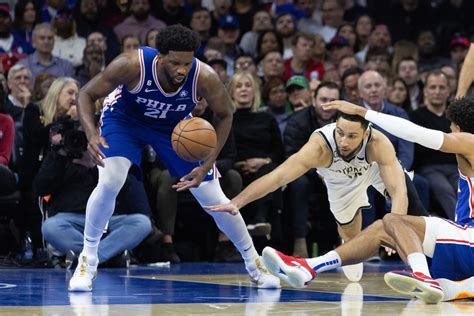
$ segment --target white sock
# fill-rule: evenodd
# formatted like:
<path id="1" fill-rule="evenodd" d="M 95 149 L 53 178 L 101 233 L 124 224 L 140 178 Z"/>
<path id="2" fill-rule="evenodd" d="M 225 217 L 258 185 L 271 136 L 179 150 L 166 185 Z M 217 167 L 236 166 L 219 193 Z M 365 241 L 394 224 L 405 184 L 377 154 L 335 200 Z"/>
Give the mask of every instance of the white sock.
<path id="1" fill-rule="evenodd" d="M 92 193 L 88 201 L 86 209 L 86 217 L 85 221 L 83 254 L 91 258 L 97 258 L 98 246 L 106 225 L 113 213 L 115 206 L 116 198 L 126 179 L 131 163 L 128 159 L 121 157 L 112 157 L 104 160 L 105 167 L 99 167 L 99 180 L 97 186 Z"/>
<path id="2" fill-rule="evenodd" d="M 407 260 L 413 272 L 420 272 L 427 276 L 431 277 L 428 266 L 427 262 L 426 257 L 423 253 L 417 252 L 411 254 L 407 256 Z"/>
<path id="3" fill-rule="evenodd" d="M 313 258 L 307 259 L 306 260 L 310 267 L 312 267 L 316 272 L 317 273 L 325 272 L 326 271 L 335 269 L 341 266 L 341 259 L 339 255 L 336 251 L 332 250 L 325 254 L 325 255 Z"/>
<path id="4" fill-rule="evenodd" d="M 227 213 L 217 212 L 208 212 L 214 219 L 218 227 L 232 242 L 241 254 L 247 267 L 250 264 L 256 265 L 254 262 L 259 256 L 256 251 L 243 219 L 239 212 L 239 214 L 235 216 Z M 201 206 L 206 205 L 212 205 L 225 204 L 230 201 L 223 192 L 217 179 L 205 182 L 204 182 L 197 188 L 191 188 L 190 190 Z"/>

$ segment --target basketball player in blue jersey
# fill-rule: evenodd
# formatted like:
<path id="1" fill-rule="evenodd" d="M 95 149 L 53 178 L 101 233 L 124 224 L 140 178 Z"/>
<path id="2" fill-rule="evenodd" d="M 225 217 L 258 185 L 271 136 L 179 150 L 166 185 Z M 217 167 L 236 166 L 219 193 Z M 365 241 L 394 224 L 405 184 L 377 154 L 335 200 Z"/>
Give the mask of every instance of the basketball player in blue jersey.
<path id="1" fill-rule="evenodd" d="M 87 206 L 83 250 L 79 256 L 78 265 L 69 283 L 69 291 L 92 291 L 92 280 L 96 277 L 98 262 L 97 255 L 98 245 L 107 223 L 113 212 L 116 197 L 124 183 L 130 168 L 140 164 L 142 148 L 149 143 L 173 175 L 181 179 L 174 187 L 179 191 L 189 189 L 201 205 L 229 202 L 219 186 L 218 175 L 214 162 L 228 135 L 232 120 L 232 105 L 225 88 L 212 68 L 196 59 L 194 55 L 200 44 L 197 34 L 179 24 L 162 29 L 157 39 L 157 50 L 147 47 L 143 47 L 130 53 L 124 53 L 111 62 L 104 71 L 100 73 L 81 89 L 78 100 L 78 112 L 80 120 L 88 139 L 88 150 L 100 167 L 98 184 L 89 199 Z M 171 148 L 171 133 L 176 124 L 189 116 L 199 97 L 205 98 L 214 114 L 213 122 L 217 135 L 217 148 L 210 158 L 199 163 L 190 163 L 179 158 Z M 268 273 L 262 265 L 242 218 L 222 213 L 211 213 L 220 230 L 230 238 L 242 255 L 253 285 L 264 288 L 280 288 L 280 280 Z M 99 128 L 96 124 L 94 101 L 106 96 Z"/>
<path id="2" fill-rule="evenodd" d="M 455 212 L 456 216 L 455 221 L 433 217 L 418 217 L 391 213 L 373 224 L 349 242 L 323 256 L 305 260 L 284 255 L 280 252 L 268 247 L 263 250 L 263 259 L 269 271 L 296 287 L 304 287 L 319 273 L 345 265 L 360 262 L 372 256 L 383 245 L 396 249 L 402 258 L 410 267 L 412 271 L 393 271 L 384 275 L 385 282 L 393 289 L 401 293 L 417 297 L 428 303 L 436 303 L 442 300 L 447 301 L 466 298 L 474 298 L 474 201 L 473 197 L 474 171 L 474 97 L 455 100 L 449 107 L 447 113 L 450 120 L 452 133 L 446 134 L 440 131 L 424 128 L 404 119 L 374 111 L 343 101 L 334 101 L 322 106 L 327 110 L 338 110 L 348 114 L 361 116 L 400 138 L 411 141 L 432 149 L 455 154 L 458 162 L 459 174 L 458 200 Z M 433 259 L 429 269 L 426 256 Z"/>

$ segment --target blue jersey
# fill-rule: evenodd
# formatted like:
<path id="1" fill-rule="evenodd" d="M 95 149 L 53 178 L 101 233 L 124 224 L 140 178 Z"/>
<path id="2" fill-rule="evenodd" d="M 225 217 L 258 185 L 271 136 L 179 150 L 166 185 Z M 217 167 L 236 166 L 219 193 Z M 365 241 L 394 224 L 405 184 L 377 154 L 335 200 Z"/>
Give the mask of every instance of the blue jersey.
<path id="1" fill-rule="evenodd" d="M 122 85 L 119 86 L 107 96 L 104 102 L 103 118 L 114 118 L 139 121 L 148 125 L 152 128 L 162 130 L 171 130 L 194 109 L 197 99 L 196 85 L 200 67 L 200 62 L 194 57 L 192 66 L 184 82 L 179 89 L 171 93 L 166 93 L 160 85 L 156 71 L 159 54 L 157 50 L 149 47 L 141 47 L 138 51 L 141 71 L 140 80 L 136 87 L 129 91 Z"/>
<path id="2" fill-rule="evenodd" d="M 101 146 L 102 152 L 108 157 L 124 157 L 128 159 L 134 164 L 139 166 L 141 162 L 141 154 L 145 145 L 151 145 L 157 153 L 160 159 L 169 170 L 172 176 L 181 177 L 201 164 L 197 162 L 188 162 L 183 160 L 173 151 L 171 143 L 171 135 L 174 128 L 181 120 L 191 117 L 190 113 L 198 102 L 196 87 L 199 74 L 200 62 L 194 58 L 192 66 L 184 82 L 175 92 L 167 93 L 161 87 L 156 73 L 158 58 L 157 50 L 147 47 L 143 47 L 138 50 L 140 62 L 140 80 L 136 87 L 129 91 L 122 85 L 118 87 L 106 97 L 100 123 L 101 129 L 101 134 L 109 145 L 108 149 Z M 215 180 L 219 175 L 215 164 L 203 181 Z"/>
<path id="3" fill-rule="evenodd" d="M 474 201 L 473 190 L 474 178 L 464 176 L 459 170 L 459 177 L 458 190 L 457 203 L 455 213 L 455 222 L 463 225 L 467 225 L 474 226 Z"/>

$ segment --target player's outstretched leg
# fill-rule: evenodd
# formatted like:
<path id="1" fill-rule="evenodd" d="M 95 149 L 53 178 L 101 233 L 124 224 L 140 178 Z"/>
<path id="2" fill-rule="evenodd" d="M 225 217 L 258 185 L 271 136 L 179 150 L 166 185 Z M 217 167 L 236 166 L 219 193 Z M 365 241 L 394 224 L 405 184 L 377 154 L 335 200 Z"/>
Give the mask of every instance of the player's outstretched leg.
<path id="1" fill-rule="evenodd" d="M 442 300 L 444 295 L 442 287 L 438 281 L 420 272 L 400 271 L 392 271 L 384 274 L 384 279 L 387 285 L 394 290 L 399 293 L 416 297 L 429 304 L 435 304 Z"/>
<path id="2" fill-rule="evenodd" d="M 219 229 L 230 239 L 241 254 L 243 258 L 253 286 L 260 288 L 281 288 L 280 279 L 270 274 L 265 267 L 261 258 L 256 251 L 244 221 L 240 214 L 234 216 L 227 213 L 215 212 L 208 212 L 214 219 Z M 230 201 L 225 195 L 220 187 L 218 179 L 204 182 L 197 188 L 190 188 L 191 192 L 201 205 L 212 205 L 225 204 Z"/>

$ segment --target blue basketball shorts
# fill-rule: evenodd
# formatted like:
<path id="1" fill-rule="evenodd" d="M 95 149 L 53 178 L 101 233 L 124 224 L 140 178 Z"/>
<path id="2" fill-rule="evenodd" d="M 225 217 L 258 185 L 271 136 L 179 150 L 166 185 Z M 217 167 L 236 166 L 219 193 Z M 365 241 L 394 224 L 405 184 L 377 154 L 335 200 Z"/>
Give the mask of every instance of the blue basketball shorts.
<path id="1" fill-rule="evenodd" d="M 154 127 L 129 117 L 125 118 L 113 117 L 102 118 L 100 135 L 105 138 L 109 148 L 101 147 L 102 152 L 108 157 L 124 157 L 128 159 L 135 165 L 140 166 L 142 151 L 146 145 L 151 145 L 172 176 L 179 178 L 189 173 L 195 168 L 199 166 L 202 162 L 189 162 L 182 159 L 174 152 L 171 142 L 171 136 L 173 128 L 169 126 L 161 127 L 160 126 Z M 215 163 L 203 181 L 208 181 L 216 179 L 220 176 Z"/>

